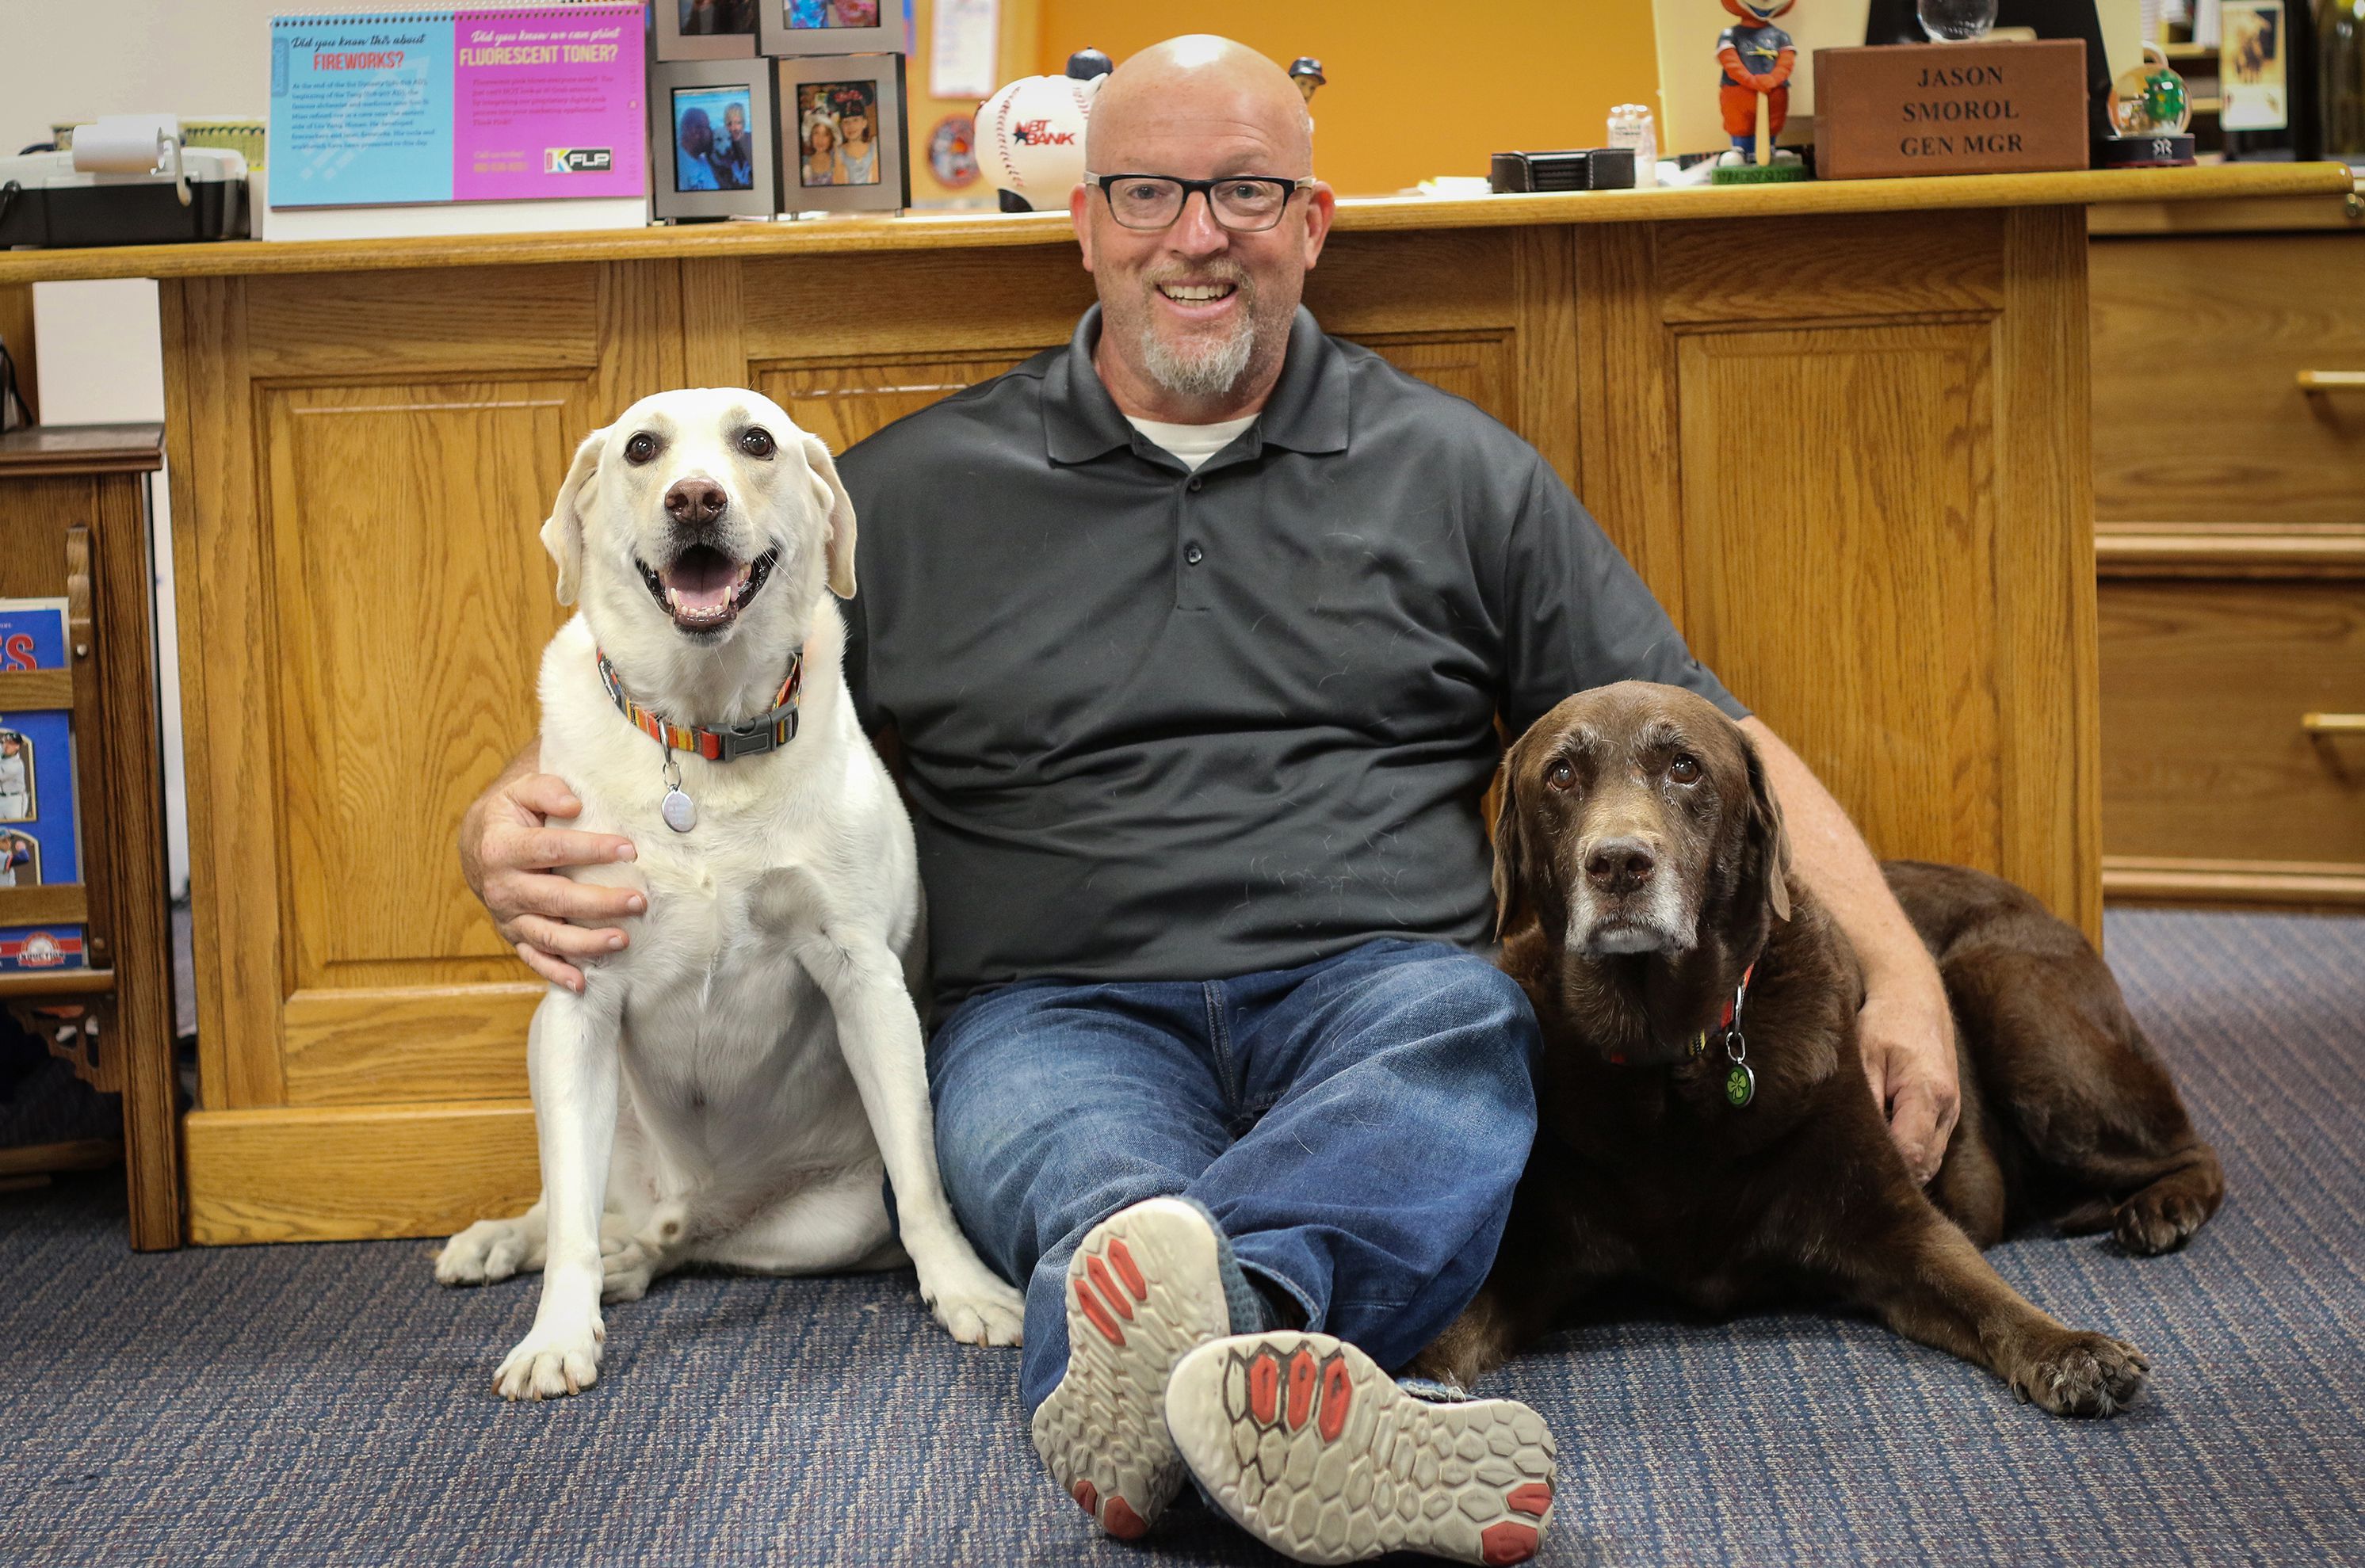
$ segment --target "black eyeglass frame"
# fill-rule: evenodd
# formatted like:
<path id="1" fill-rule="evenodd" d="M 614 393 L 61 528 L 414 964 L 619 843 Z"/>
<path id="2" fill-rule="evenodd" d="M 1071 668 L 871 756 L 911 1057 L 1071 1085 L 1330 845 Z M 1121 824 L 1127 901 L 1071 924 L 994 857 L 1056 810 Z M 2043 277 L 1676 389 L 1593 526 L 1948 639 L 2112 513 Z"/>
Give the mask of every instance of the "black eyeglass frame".
<path id="1" fill-rule="evenodd" d="M 1295 196 L 1318 183 L 1313 176 L 1295 178 L 1243 174 L 1195 180 L 1176 176 L 1139 172 L 1097 174 L 1088 172 L 1083 176 L 1083 183 L 1100 189 L 1115 221 L 1135 232 L 1158 232 L 1180 221 L 1194 193 L 1204 196 L 1212 219 L 1228 233 L 1268 233 L 1277 227 Z M 1115 218 L 1110 183 L 1130 180 L 1153 180 L 1182 187 L 1183 193 L 1173 218 L 1156 227 L 1140 228 Z M 1246 183 L 1284 187 L 1282 203 L 1275 211 L 1272 221 L 1260 229 L 1244 229 L 1227 222 L 1213 203 L 1213 189 L 1219 185 Z"/>

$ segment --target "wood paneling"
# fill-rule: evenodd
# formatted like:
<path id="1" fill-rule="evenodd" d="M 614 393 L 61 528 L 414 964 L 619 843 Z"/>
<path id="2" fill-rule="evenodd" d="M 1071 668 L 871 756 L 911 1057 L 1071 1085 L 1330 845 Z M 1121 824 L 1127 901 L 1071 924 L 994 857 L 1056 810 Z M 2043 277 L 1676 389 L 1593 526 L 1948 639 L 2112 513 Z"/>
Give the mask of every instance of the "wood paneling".
<path id="1" fill-rule="evenodd" d="M 545 989 L 538 982 L 443 987 L 409 986 L 375 990 L 348 989 L 297 991 L 286 1002 L 285 1055 L 288 1101 L 297 1105 L 368 1104 L 428 1100 L 522 1099 L 528 1095 L 525 1051 L 528 1026 Z"/>
<path id="2" fill-rule="evenodd" d="M 2330 233 L 2193 237 L 2099 242 L 2091 246 L 2094 356 L 2093 417 L 2098 516 L 2106 521 L 2365 522 L 2365 394 L 2304 394 L 2296 382 L 2300 370 L 2365 370 L 2365 307 L 2359 307 L 2359 279 L 2365 274 L 2365 236 Z"/>
<path id="3" fill-rule="evenodd" d="M 2365 875 L 2365 737 L 2310 736 L 2300 721 L 2308 711 L 2365 711 L 2365 584 L 2297 581 L 2113 581 L 2103 585 L 2101 639 L 2106 841 L 2113 857 L 2328 864 L 2351 876 Z"/>
<path id="4" fill-rule="evenodd" d="M 246 281 L 194 277 L 160 288 L 166 377 L 168 428 L 190 842 L 194 961 L 196 967 L 200 1075 L 204 1103 L 214 1106 L 272 1105 L 284 1099 L 279 1014 L 284 992 L 281 786 L 277 740 L 279 639 L 271 595 L 270 542 L 263 526 L 246 315 Z"/>
<path id="5" fill-rule="evenodd" d="M 863 361 L 756 367 L 751 385 L 781 405 L 798 424 L 823 436 L 836 454 L 891 423 L 964 388 L 1009 369 L 1018 360 L 1008 354 L 919 361 Z"/>
<path id="6" fill-rule="evenodd" d="M 437 281 L 396 272 L 277 278 L 252 294 L 248 321 L 251 371 L 258 376 L 380 376 L 396 365 L 403 375 L 482 377 L 490 372 L 574 368 L 588 372 L 599 363 L 602 342 L 598 292 L 602 269 L 579 264 L 517 268 L 486 273 L 474 281 L 463 308 Z"/>
<path id="7" fill-rule="evenodd" d="M 1684 570 L 1695 651 L 1803 756 L 1849 811 L 1878 854 L 2001 865 L 1996 607 L 1993 593 L 1995 436 L 1990 331 L 1982 324 L 1959 324 L 1687 333 L 1677 353 L 1684 462 Z M 1757 439 L 1774 418 L 1814 440 Z"/>
<path id="8" fill-rule="evenodd" d="M 185 1120 L 185 1151 L 190 1182 L 189 1238 L 201 1246 L 447 1235 L 487 1215 L 522 1212 L 539 1194 L 538 1163 L 532 1108 L 528 1103 L 490 1103 L 191 1113 Z M 422 1259 L 420 1285 L 430 1289 Z"/>
<path id="9" fill-rule="evenodd" d="M 304 988 L 509 980 L 516 965 L 443 851 L 466 805 L 505 767 L 532 715 L 541 648 L 566 614 L 552 596 L 552 571 L 532 531 L 564 477 L 573 443 L 596 422 L 586 377 L 574 380 L 432 382 L 275 388 L 261 393 L 283 655 L 280 678 L 292 985 Z"/>
<path id="10" fill-rule="evenodd" d="M 913 359 L 981 356 L 1000 350 L 1010 363 L 1068 340 L 1079 317 L 1093 301 L 1092 281 L 1070 241 L 1059 247 L 965 252 L 933 257 L 926 267 L 895 266 L 872 257 L 824 256 L 745 263 L 740 289 L 744 352 L 749 364 L 787 364 L 867 356 Z"/>
<path id="11" fill-rule="evenodd" d="M 1883 214 L 1836 219 L 1783 219 L 1738 228 L 1731 224 L 1663 226 L 1657 238 L 1662 319 L 1673 323 L 1732 321 L 1742 308 L 1760 321 L 1923 315 L 1935 311 L 1990 312 L 2001 304 L 2004 210 L 1945 214 Z"/>
<path id="12" fill-rule="evenodd" d="M 1518 426 L 1522 413 L 1516 386 L 1517 360 L 1512 333 L 1502 331 L 1472 335 L 1367 333 L 1358 340 L 1407 374 L 1471 402 L 1506 424 Z"/>
<path id="13" fill-rule="evenodd" d="M 2088 421 L 2077 415 L 2090 401 L 2086 241 L 2075 209 L 2034 207 L 2009 212 L 2004 230 L 2004 307 L 1997 321 L 1997 532 L 1989 581 L 1997 609 L 1996 686 L 2000 695 L 2003 851 L 1995 870 L 2035 891 L 2099 946 L 2102 937 L 2100 790 L 2091 446 Z"/>

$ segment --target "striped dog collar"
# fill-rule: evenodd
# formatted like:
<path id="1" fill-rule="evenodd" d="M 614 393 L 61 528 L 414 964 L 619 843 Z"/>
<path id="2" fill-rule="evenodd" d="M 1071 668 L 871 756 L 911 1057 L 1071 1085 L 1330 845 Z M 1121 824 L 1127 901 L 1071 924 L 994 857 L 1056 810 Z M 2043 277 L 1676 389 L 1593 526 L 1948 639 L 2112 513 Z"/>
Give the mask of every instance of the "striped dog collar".
<path id="1" fill-rule="evenodd" d="M 801 649 L 793 659 L 788 675 L 775 697 L 771 711 L 747 724 L 721 730 L 675 724 L 659 713 L 634 701 L 624 692 L 617 675 L 603 651 L 596 651 L 600 678 L 611 700 L 629 722 L 664 745 L 669 752 L 679 749 L 713 761 L 730 761 L 739 757 L 769 752 L 786 745 L 797 734 L 801 685 Z"/>

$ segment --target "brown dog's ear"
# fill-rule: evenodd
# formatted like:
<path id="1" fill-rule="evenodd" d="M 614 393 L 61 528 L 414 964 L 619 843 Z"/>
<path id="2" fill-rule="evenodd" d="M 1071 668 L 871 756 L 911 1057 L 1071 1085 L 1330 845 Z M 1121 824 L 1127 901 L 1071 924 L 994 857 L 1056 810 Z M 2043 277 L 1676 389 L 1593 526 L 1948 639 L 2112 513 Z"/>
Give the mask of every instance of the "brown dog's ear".
<path id="1" fill-rule="evenodd" d="M 1498 911 L 1494 940 L 1500 943 L 1508 932 L 1531 913 L 1525 889 L 1526 853 L 1518 797 L 1514 750 L 1498 767 L 1496 778 L 1500 797 L 1494 834 L 1493 890 Z"/>
<path id="2" fill-rule="evenodd" d="M 595 481 L 609 431 L 606 427 L 592 432 L 580 442 L 566 476 L 561 486 L 551 514 L 542 526 L 539 537 L 557 566 L 556 596 L 561 605 L 574 605 L 578 594 L 584 549 L 584 513 L 591 499 L 590 487 Z"/>
<path id="3" fill-rule="evenodd" d="M 841 480 L 825 442 L 818 436 L 807 431 L 802 435 L 802 447 L 809 465 L 828 491 L 827 583 L 832 593 L 841 599 L 851 599 L 857 592 L 856 569 L 857 524 L 853 504 Z"/>
<path id="4" fill-rule="evenodd" d="M 1746 760 L 1752 796 L 1750 839 L 1766 870 L 1769 902 L 1777 918 L 1788 921 L 1791 909 L 1788 880 L 1792 862 L 1790 844 L 1783 822 L 1781 809 L 1756 746 L 1744 735 L 1741 736 Z"/>

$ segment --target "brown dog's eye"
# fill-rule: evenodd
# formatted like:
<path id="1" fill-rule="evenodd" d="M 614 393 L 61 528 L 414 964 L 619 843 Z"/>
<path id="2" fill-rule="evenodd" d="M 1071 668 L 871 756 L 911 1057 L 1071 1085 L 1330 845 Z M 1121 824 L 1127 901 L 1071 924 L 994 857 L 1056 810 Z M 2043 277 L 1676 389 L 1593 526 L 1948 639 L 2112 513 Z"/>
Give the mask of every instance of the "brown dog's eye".
<path id="1" fill-rule="evenodd" d="M 631 437 L 624 449 L 624 454 L 628 462 L 637 465 L 650 461 L 657 454 L 657 442 L 654 436 L 646 432 L 639 432 Z"/>
<path id="2" fill-rule="evenodd" d="M 1548 786 L 1555 790 L 1565 790 L 1573 786 L 1575 779 L 1575 770 L 1572 763 L 1564 758 L 1554 761 L 1546 772 L 1545 780 Z"/>
<path id="3" fill-rule="evenodd" d="M 1668 776 L 1671 780 L 1679 784 L 1688 784 L 1696 782 L 1701 777 L 1702 767 L 1697 759 L 1687 755 L 1678 755 L 1671 764 Z"/>
<path id="4" fill-rule="evenodd" d="M 757 458 L 768 458 L 774 454 L 776 448 L 775 441 L 769 432 L 759 427 L 751 427 L 743 433 L 739 442 L 747 454 Z"/>

